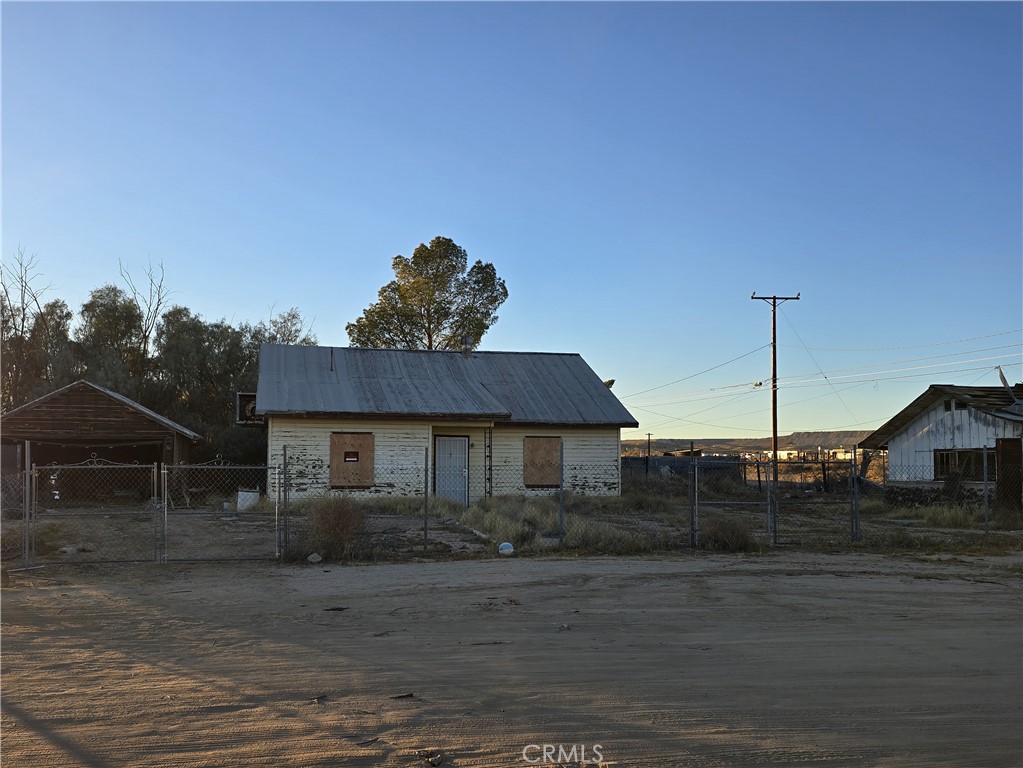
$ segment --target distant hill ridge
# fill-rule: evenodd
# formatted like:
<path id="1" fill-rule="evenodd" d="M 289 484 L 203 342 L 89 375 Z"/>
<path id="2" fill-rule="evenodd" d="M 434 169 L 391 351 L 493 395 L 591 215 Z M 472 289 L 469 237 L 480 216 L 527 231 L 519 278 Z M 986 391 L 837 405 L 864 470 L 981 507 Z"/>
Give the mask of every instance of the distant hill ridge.
<path id="1" fill-rule="evenodd" d="M 688 450 L 691 441 L 697 449 L 701 449 L 705 452 L 732 453 L 754 452 L 770 450 L 772 441 L 770 437 L 761 438 L 707 438 L 694 440 L 665 438 L 651 440 L 651 451 L 656 454 L 673 451 Z M 868 431 L 841 431 L 795 432 L 788 435 L 778 435 L 779 450 L 795 450 L 804 451 L 815 450 L 819 447 L 828 450 L 835 450 L 841 448 L 850 448 L 872 432 Z M 646 451 L 647 440 L 622 440 L 623 451 L 629 452 Z"/>

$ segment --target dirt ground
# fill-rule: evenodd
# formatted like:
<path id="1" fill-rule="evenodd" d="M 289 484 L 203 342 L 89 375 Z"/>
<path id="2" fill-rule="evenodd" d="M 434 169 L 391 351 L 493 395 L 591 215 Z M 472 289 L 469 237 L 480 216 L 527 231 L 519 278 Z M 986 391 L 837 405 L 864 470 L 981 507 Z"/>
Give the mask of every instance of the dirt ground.
<path id="1" fill-rule="evenodd" d="M 599 764 L 625 766 L 1020 766 L 1023 754 L 1023 557 L 895 557 L 774 552 L 761 556 L 689 555 L 656 558 L 490 559 L 350 566 L 242 562 L 55 566 L 17 573 L 2 594 L 2 758 L 10 766 L 506 766 Z"/>

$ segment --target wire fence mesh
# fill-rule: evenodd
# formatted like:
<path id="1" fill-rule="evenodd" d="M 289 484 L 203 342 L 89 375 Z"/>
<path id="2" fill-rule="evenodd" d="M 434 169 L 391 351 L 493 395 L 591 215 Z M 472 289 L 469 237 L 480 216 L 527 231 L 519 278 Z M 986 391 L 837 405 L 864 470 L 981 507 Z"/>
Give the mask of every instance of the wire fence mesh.
<path id="1" fill-rule="evenodd" d="M 162 473 L 164 491 L 161 559 L 167 560 L 223 560 L 273 558 L 280 552 L 280 508 L 276 489 L 280 486 L 277 467 L 238 465 L 216 460 L 205 464 L 165 466 Z"/>
<path id="2" fill-rule="evenodd" d="M 121 562 L 181 560 L 274 558 L 279 552 L 279 507 L 275 492 L 268 496 L 267 488 L 278 486 L 275 467 L 234 465 L 220 461 L 199 465 L 118 464 L 94 458 L 78 464 L 34 466 L 31 470 L 4 480 L 3 561 L 20 560 L 24 566 L 54 563 Z M 28 483 L 29 504 L 23 503 L 26 478 Z"/>
<path id="3" fill-rule="evenodd" d="M 1023 533 L 1023 487 L 1018 470 L 981 459 L 981 472 L 945 471 L 939 465 L 893 466 L 881 461 L 761 461 L 732 457 L 676 457 L 626 458 L 587 463 L 563 460 L 476 465 L 445 461 L 425 452 L 420 460 L 390 463 L 362 487 L 336 487 L 292 474 L 287 467 L 236 465 L 221 461 L 192 465 L 113 464 L 95 459 L 79 464 L 36 466 L 26 474 L 5 473 L 0 488 L 3 505 L 3 559 L 28 563 L 254 559 L 293 555 L 311 542 L 317 525 L 356 542 L 336 550 L 335 556 L 356 558 L 421 546 L 426 553 L 453 531 L 471 531 L 494 547 L 505 540 L 519 549 L 542 551 L 560 547 L 615 554 L 700 548 L 742 550 L 784 545 L 827 549 L 863 542 L 868 546 L 922 548 L 978 543 Z M 356 505 L 358 525 L 314 504 L 341 498 Z"/>
<path id="4" fill-rule="evenodd" d="M 122 562 L 155 560 L 159 554 L 161 513 L 157 464 L 117 464 L 94 458 L 78 464 L 36 466 L 30 473 L 31 503 L 28 510 L 27 528 L 28 551 L 36 563 L 59 562 Z"/>

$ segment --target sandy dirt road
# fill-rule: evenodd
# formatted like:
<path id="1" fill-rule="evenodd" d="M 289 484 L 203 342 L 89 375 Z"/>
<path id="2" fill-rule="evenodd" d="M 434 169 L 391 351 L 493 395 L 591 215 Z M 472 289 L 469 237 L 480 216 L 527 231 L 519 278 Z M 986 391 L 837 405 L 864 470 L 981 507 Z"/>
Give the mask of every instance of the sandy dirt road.
<path id="1" fill-rule="evenodd" d="M 1023 766 L 1023 557 L 933 559 L 779 553 L 757 557 L 707 556 L 649 559 L 514 559 L 356 566 L 280 566 L 264 563 L 85 566 L 20 573 L 2 595 L 2 757 L 4 766 L 406 766 L 505 766 L 598 764 L 628 766 Z"/>

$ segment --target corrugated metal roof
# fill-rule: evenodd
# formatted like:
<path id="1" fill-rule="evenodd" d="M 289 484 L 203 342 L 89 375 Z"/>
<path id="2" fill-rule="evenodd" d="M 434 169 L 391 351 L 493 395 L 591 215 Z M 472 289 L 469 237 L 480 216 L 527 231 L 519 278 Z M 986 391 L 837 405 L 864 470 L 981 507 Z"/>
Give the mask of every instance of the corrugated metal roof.
<path id="1" fill-rule="evenodd" d="M 261 348 L 256 408 L 258 414 L 283 415 L 290 414 L 481 419 L 515 423 L 589 426 L 639 426 L 631 415 L 578 354 L 499 352 L 450 352 L 365 349 L 264 344 Z"/>
<path id="2" fill-rule="evenodd" d="M 896 435 L 918 416 L 937 402 L 947 399 L 952 399 L 978 411 L 997 417 L 1017 422 L 1022 418 L 1018 406 L 1009 391 L 1004 387 L 976 387 L 952 385 L 930 385 L 928 389 L 890 420 L 858 443 L 860 447 L 874 449 L 885 448 L 892 436 Z M 1017 384 L 1011 387 L 1017 400 L 1023 400 L 1023 384 Z"/>

